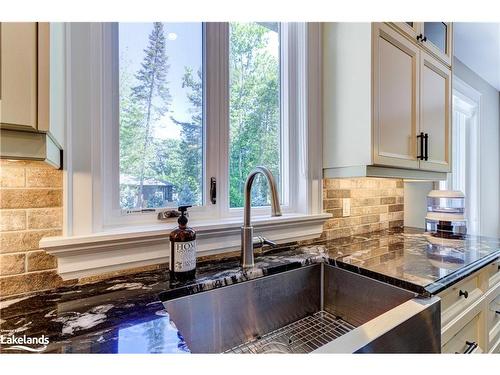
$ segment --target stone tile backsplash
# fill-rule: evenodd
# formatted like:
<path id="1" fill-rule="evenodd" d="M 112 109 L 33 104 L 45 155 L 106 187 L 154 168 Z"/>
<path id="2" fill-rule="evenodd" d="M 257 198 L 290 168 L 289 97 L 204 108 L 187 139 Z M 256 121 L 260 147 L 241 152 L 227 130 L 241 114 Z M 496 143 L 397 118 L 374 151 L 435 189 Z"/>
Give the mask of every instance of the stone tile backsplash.
<path id="1" fill-rule="evenodd" d="M 399 179 L 365 178 L 354 178 L 350 179 L 323 179 L 323 201 L 324 211 L 332 214 L 333 218 L 325 222 L 323 236 L 327 239 L 332 239 L 367 233 L 371 232 L 404 225 L 404 200 L 403 180 Z M 350 216 L 343 216 L 343 199 L 348 199 L 350 204 Z"/>
<path id="2" fill-rule="evenodd" d="M 57 262 L 55 258 L 39 248 L 39 242 L 42 237 L 61 235 L 62 227 L 62 172 L 39 162 L 0 160 L 0 293 L 1 297 L 51 289 L 65 284 L 56 272 Z"/>

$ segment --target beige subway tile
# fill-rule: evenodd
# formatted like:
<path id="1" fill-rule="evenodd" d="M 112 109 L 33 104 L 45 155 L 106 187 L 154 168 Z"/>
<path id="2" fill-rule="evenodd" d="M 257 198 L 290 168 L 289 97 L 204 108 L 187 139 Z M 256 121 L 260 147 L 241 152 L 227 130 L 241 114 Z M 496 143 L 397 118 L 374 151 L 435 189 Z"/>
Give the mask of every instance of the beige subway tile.
<path id="1" fill-rule="evenodd" d="M 380 187 L 380 183 L 378 179 L 372 178 L 358 178 L 360 179 L 355 179 L 353 184 L 356 189 L 370 189 L 375 190 L 379 188 Z"/>
<path id="2" fill-rule="evenodd" d="M 340 208 L 336 208 L 332 209 L 327 209 L 326 212 L 332 214 L 333 219 L 334 218 L 338 218 L 343 216 L 343 210 Z"/>
<path id="3" fill-rule="evenodd" d="M 22 230 L 26 229 L 26 210 L 0 210 L 0 231 L 13 231 Z"/>
<path id="4" fill-rule="evenodd" d="M 324 200 L 324 209 L 342 208 L 342 199 L 327 199 L 329 200 Z"/>
<path id="5" fill-rule="evenodd" d="M 376 189 L 355 189 L 351 190 L 351 197 L 354 198 L 364 198 L 377 197 L 381 194 L 379 194 L 380 190 Z"/>
<path id="6" fill-rule="evenodd" d="M 404 212 L 400 211 L 396 212 L 390 212 L 389 215 L 389 221 L 400 220 L 404 220 Z"/>
<path id="7" fill-rule="evenodd" d="M 351 201 L 351 207 L 370 206 L 380 205 L 380 198 L 376 197 L 372 198 L 352 198 Z"/>
<path id="8" fill-rule="evenodd" d="M 20 274 L 25 272 L 25 254 L 23 253 L 21 254 L 12 254 L 0 255 L 0 276 L 13 275 Z"/>
<path id="9" fill-rule="evenodd" d="M 65 284 L 60 277 L 55 271 L 45 271 L 41 272 L 29 273 L 12 276 L 6 276 L 0 277 L 0 289 L 3 297 L 7 296 L 23 294 L 29 292 L 53 289 L 62 285 Z"/>
<path id="10" fill-rule="evenodd" d="M 53 229 L 62 227 L 62 208 L 45 208 L 41 209 L 34 209 L 28 211 L 27 221 L 29 229 Z"/>
<path id="11" fill-rule="evenodd" d="M 2 189 L 0 192 L 0 208 L 30 208 L 53 207 L 58 207 L 62 206 L 62 190 L 40 189 Z"/>
<path id="12" fill-rule="evenodd" d="M 363 216 L 359 219 L 361 219 L 361 223 L 359 224 L 366 224 L 375 223 L 380 221 L 380 215 L 376 214 L 376 215 Z"/>
<path id="13" fill-rule="evenodd" d="M 58 188 L 62 188 L 62 171 L 60 170 L 44 168 L 26 168 L 26 187 L 37 187 Z"/>
<path id="14" fill-rule="evenodd" d="M 397 188 L 404 188 L 404 181 L 402 180 L 397 180 L 396 187 Z"/>
<path id="15" fill-rule="evenodd" d="M 326 231 L 331 229 L 335 229 L 339 227 L 339 223 L 338 219 L 330 219 L 325 222 L 323 230 Z"/>
<path id="16" fill-rule="evenodd" d="M 339 179 L 324 179 L 323 187 L 326 189 L 339 189 L 340 185 Z"/>
<path id="17" fill-rule="evenodd" d="M 402 227 L 404 225 L 404 221 L 402 220 L 397 220 L 395 221 L 389 221 L 389 228 Z"/>
<path id="18" fill-rule="evenodd" d="M 33 231 L 21 231 L 5 232 L 1 233 L 0 238 L 0 253 L 7 253 L 24 252 L 30 250 L 35 250 L 39 248 L 39 242 L 41 238 L 46 237 L 50 237 L 63 235 L 61 230 L 35 230 Z"/>
<path id="19" fill-rule="evenodd" d="M 393 188 L 384 188 L 386 189 L 381 189 L 379 195 L 382 197 L 391 197 L 396 196 L 397 189 Z"/>
<path id="20" fill-rule="evenodd" d="M 389 212 L 393 212 L 402 211 L 404 210 L 404 205 L 402 204 L 393 204 L 395 205 L 390 205 L 388 206 L 389 210 Z"/>
<path id="21" fill-rule="evenodd" d="M 27 271 L 38 271 L 42 270 L 55 269 L 57 266 L 57 261 L 55 257 L 49 254 L 44 251 L 36 251 L 27 253 Z"/>
<path id="22" fill-rule="evenodd" d="M 355 187 L 355 180 L 351 179 L 338 179 L 338 180 L 339 189 L 347 189 L 349 190 Z"/>
<path id="23" fill-rule="evenodd" d="M 24 167 L 4 166 L 0 166 L 0 187 L 5 188 L 20 188 L 25 186 L 25 171 Z"/>
<path id="24" fill-rule="evenodd" d="M 332 240 L 330 239 L 335 239 L 345 237 L 349 237 L 351 234 L 351 228 L 339 228 L 341 229 L 336 229 L 327 231 L 326 234 L 327 239 Z"/>
<path id="25" fill-rule="evenodd" d="M 382 205 L 391 204 L 395 204 L 396 202 L 396 197 L 382 197 L 380 202 Z"/>
<path id="26" fill-rule="evenodd" d="M 370 232 L 370 225 L 367 224 L 358 226 L 352 228 L 352 235 L 356 235 L 365 234 Z"/>
<path id="27" fill-rule="evenodd" d="M 349 198 L 351 195 L 351 191 L 346 189 L 335 189 L 331 190 L 328 190 L 327 194 L 327 198 Z"/>
<path id="28" fill-rule="evenodd" d="M 396 198 L 396 202 L 397 204 L 401 204 L 404 203 L 404 196 L 399 196 L 397 197 Z"/>
<path id="29" fill-rule="evenodd" d="M 20 160 L 0 159 L 0 167 L 10 166 L 13 167 L 18 167 L 20 168 L 30 164 L 31 162 L 32 161 Z"/>

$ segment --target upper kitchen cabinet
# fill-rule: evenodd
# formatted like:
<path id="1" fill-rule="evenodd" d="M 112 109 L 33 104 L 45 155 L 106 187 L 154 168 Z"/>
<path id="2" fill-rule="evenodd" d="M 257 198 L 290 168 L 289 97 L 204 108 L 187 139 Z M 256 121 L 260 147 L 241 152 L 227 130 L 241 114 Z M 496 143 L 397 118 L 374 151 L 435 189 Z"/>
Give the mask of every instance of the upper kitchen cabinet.
<path id="1" fill-rule="evenodd" d="M 405 36 L 416 42 L 429 52 L 439 59 L 448 66 L 451 66 L 452 56 L 452 23 L 446 22 L 395 22 L 391 24 L 397 27 Z"/>
<path id="2" fill-rule="evenodd" d="M 63 35 L 62 24 L 36 23 L 0 23 L 0 88 L 0 96 L 1 158 L 27 160 L 43 160 L 57 168 L 61 167 L 61 152 L 63 140 L 64 106 L 62 91 L 64 87 L 63 44 Z"/>
<path id="3" fill-rule="evenodd" d="M 325 23 L 323 30 L 324 53 L 323 71 L 324 177 L 354 177 L 358 176 L 391 177 L 438 180 L 446 178 L 446 172 L 450 171 L 451 139 L 450 129 L 451 97 L 451 69 L 425 49 L 421 43 L 408 37 L 409 30 L 402 30 L 403 26 L 385 23 Z M 420 25 L 415 28 L 420 32 Z"/>
<path id="4" fill-rule="evenodd" d="M 419 162 L 422 169 L 444 172 L 450 171 L 451 143 L 451 70 L 435 58 L 423 50 L 420 55 L 420 131 L 424 138 L 423 140 L 424 148 L 423 152 L 424 158 Z"/>

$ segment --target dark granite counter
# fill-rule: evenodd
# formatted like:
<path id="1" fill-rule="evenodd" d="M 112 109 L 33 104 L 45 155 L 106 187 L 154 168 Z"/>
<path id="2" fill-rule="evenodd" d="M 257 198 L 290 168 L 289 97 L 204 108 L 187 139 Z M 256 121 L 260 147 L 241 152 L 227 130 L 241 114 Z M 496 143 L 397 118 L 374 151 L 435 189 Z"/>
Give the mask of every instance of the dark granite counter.
<path id="1" fill-rule="evenodd" d="M 236 258 L 221 259 L 211 262 L 203 262 L 198 265 L 196 280 L 186 283 L 171 283 L 165 269 L 120 277 L 92 284 L 73 286 L 25 297 L 0 300 L 0 353 L 26 352 L 21 342 L 12 343 L 12 338 L 33 337 L 46 337 L 50 343 L 37 345 L 23 345 L 34 351 L 49 353 L 189 353 L 188 348 L 164 309 L 161 301 L 220 287 L 320 262 L 325 262 L 426 295 L 439 292 L 487 264 L 500 257 L 500 240 L 468 236 L 464 241 L 448 241 L 429 237 L 420 230 L 405 228 L 328 241 L 316 241 L 304 246 L 296 244 L 258 255 L 255 268 L 247 271 L 241 269 Z"/>
<path id="2" fill-rule="evenodd" d="M 339 267 L 425 295 L 436 294 L 464 278 L 500 257 L 500 239 L 472 236 L 467 236 L 462 240 L 452 240 L 434 237 L 422 230 L 408 227 L 386 231 L 376 232 L 361 236 L 355 236 L 334 241 L 326 241 L 320 246 L 324 246 L 330 261 Z"/>

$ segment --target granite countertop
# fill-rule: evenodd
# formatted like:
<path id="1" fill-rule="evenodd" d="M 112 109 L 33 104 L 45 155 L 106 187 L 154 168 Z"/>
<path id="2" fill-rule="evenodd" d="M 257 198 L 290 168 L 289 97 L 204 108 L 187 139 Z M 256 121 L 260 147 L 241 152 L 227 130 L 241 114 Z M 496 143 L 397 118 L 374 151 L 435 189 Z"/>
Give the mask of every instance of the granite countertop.
<path id="1" fill-rule="evenodd" d="M 240 282 L 320 262 L 325 262 L 426 295 L 437 293 L 482 267 L 500 257 L 500 240 L 470 236 L 462 241 L 448 241 L 429 237 L 420 230 L 409 228 L 402 228 L 334 240 L 313 242 L 307 245 L 294 245 L 257 255 L 255 268 L 247 271 L 240 269 L 236 257 L 203 262 L 198 265 L 196 280 L 186 283 L 171 283 L 165 269 L 120 277 L 92 284 L 78 285 L 18 298 L 0 299 L 0 333 L 4 342 L 0 347 L 0 353 L 17 353 L 26 351 L 5 341 L 13 337 L 48 337 L 49 345 L 25 345 L 43 353 L 189 353 L 189 348 L 164 309 L 161 301 Z"/>

